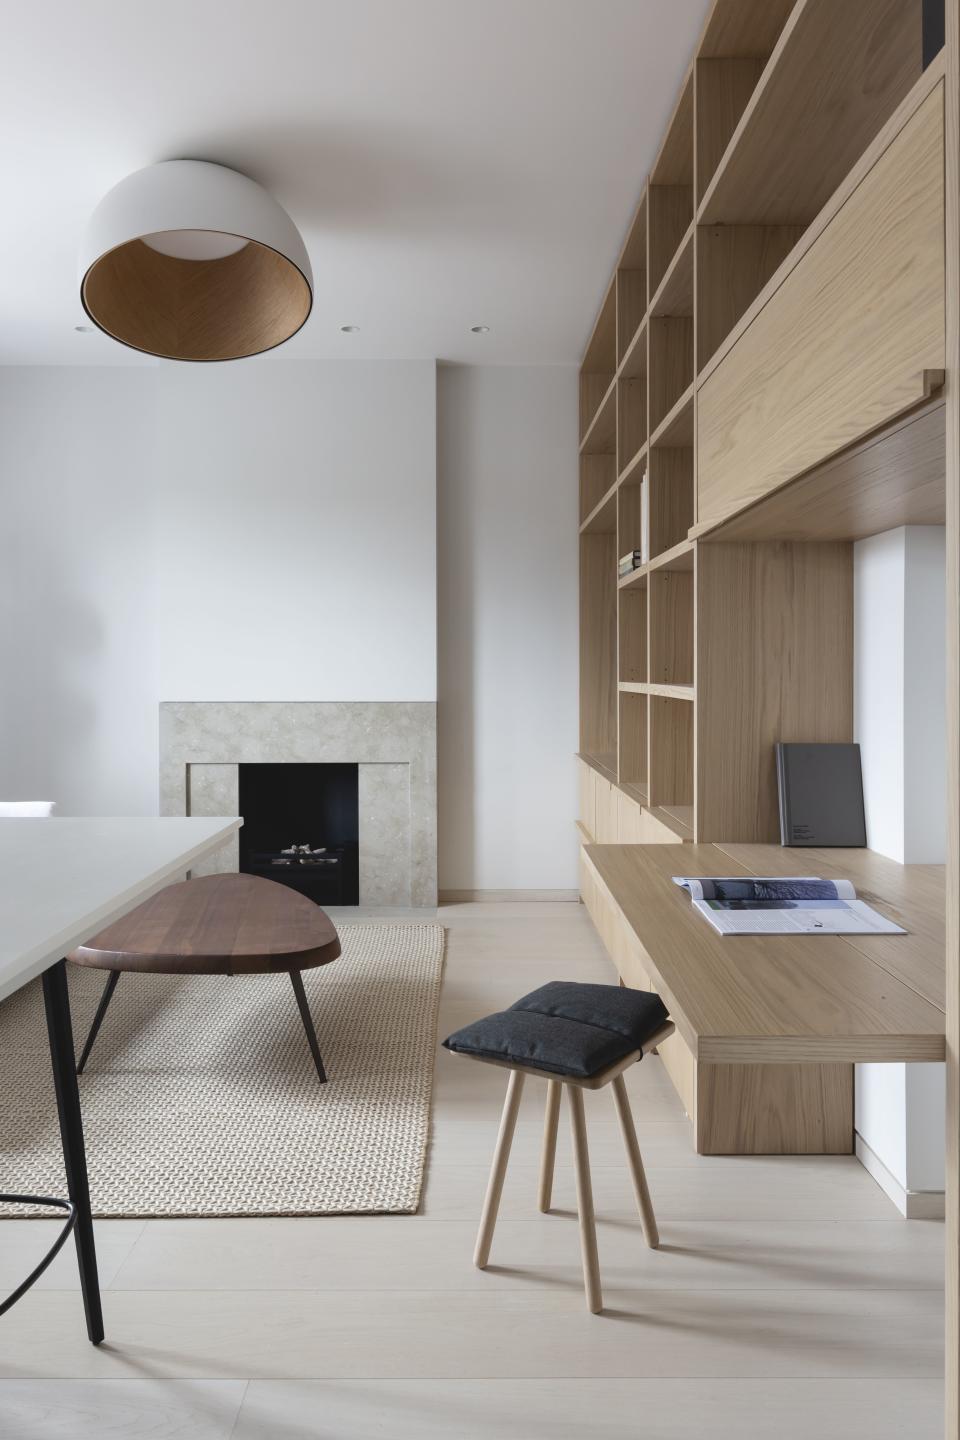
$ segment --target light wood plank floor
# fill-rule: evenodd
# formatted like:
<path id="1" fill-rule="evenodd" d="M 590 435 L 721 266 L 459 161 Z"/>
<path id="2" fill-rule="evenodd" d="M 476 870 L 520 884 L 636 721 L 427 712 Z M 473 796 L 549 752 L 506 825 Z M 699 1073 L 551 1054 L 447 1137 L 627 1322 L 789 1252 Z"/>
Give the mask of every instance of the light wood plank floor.
<path id="1" fill-rule="evenodd" d="M 693 1155 L 681 1106 L 654 1058 L 633 1069 L 628 1082 L 664 1247 L 654 1254 L 643 1245 L 610 1095 L 586 1095 L 606 1311 L 591 1317 L 583 1307 L 567 1117 L 562 1115 L 553 1215 L 540 1217 L 535 1206 L 543 1086 L 528 1082 L 488 1273 L 471 1268 L 472 1247 L 505 1081 L 503 1074 L 439 1052 L 428 1184 L 419 1216 L 286 1220 L 105 1222 L 97 1226 L 108 1342 L 97 1352 L 85 1342 L 72 1251 L 59 1258 L 36 1291 L 0 1322 L 0 1435 L 16 1440 L 389 1440 L 530 1440 L 651 1435 L 658 1440 L 810 1440 L 933 1440 L 941 1434 L 943 1230 L 936 1222 L 905 1222 L 853 1158 L 706 1159 Z M 446 906 L 439 915 L 449 929 L 441 1034 L 553 977 L 611 981 L 610 965 L 582 907 L 560 904 Z M 0 1287 L 14 1283 L 44 1246 L 45 1222 L 0 1223 Z"/>

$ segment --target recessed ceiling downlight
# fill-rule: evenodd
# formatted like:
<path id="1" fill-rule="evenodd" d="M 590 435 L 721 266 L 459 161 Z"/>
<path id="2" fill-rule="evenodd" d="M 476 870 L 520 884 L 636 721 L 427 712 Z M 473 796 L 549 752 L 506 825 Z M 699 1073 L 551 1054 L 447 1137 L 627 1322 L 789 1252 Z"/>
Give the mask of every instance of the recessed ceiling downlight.
<path id="1" fill-rule="evenodd" d="M 478 334 L 484 334 L 489 333 L 490 327 L 486 325 L 476 325 L 471 327 L 471 333 Z"/>
<path id="2" fill-rule="evenodd" d="M 81 250 L 80 278 L 82 306 L 95 325 L 113 338 L 136 349 L 168 359 L 206 361 L 236 359 L 261 353 L 287 341 L 305 323 L 312 305 L 312 272 L 303 240 L 286 211 L 258 184 L 232 169 L 205 161 L 175 160 L 148 167 L 125 178 L 103 198 L 90 219 Z"/>

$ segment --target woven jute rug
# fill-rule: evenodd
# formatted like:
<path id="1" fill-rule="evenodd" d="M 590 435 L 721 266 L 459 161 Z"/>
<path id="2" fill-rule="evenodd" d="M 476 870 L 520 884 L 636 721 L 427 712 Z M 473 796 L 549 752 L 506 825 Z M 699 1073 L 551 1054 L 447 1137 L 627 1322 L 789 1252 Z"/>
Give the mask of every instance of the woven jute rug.
<path id="1" fill-rule="evenodd" d="M 373 1212 L 410 1213 L 418 1207 L 425 1161 L 444 942 L 443 926 L 432 923 L 359 923 L 340 926 L 343 956 L 325 967 L 302 972 L 329 1080 L 319 1084 L 288 975 L 227 977 L 122 975 L 80 1085 L 93 1211 L 99 1217 L 308 1215 Z M 40 987 L 36 982 L 0 1004 L 0 1190 L 63 1196 L 65 1186 Z M 68 966 L 75 1044 L 79 1052 L 104 984 L 104 972 Z"/>

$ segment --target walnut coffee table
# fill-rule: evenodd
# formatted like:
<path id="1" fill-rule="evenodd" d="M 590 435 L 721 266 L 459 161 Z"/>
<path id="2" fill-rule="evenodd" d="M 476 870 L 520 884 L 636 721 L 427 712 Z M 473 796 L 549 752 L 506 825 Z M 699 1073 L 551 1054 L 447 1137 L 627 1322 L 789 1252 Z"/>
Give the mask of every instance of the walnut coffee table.
<path id="1" fill-rule="evenodd" d="M 78 1075 L 83 1071 L 122 972 L 189 975 L 232 975 L 288 972 L 321 1084 L 327 1079 L 300 972 L 335 960 L 342 953 L 336 929 L 325 912 L 307 897 L 277 882 L 246 874 L 227 874 L 194 879 L 168 886 L 72 952 L 68 957 L 73 963 L 110 972 L 77 1067 Z"/>

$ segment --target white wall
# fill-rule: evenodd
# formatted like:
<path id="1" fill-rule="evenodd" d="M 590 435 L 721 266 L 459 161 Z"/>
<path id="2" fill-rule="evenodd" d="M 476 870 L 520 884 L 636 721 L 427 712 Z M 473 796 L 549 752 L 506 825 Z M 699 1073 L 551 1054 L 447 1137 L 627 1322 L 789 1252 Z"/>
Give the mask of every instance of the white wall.
<path id="1" fill-rule="evenodd" d="M 434 362 L 273 361 L 217 366 L 164 365 L 160 370 L 159 515 L 159 688 L 164 700 L 434 700 L 436 696 L 436 391 Z"/>
<path id="2" fill-rule="evenodd" d="M 905 533 L 904 643 L 904 733 L 906 742 L 904 765 L 904 852 L 907 863 L 944 864 L 946 855 L 946 785 L 945 780 L 946 722 L 946 559 L 944 527 L 935 526 L 906 528 Z"/>
<path id="3" fill-rule="evenodd" d="M 855 633 L 855 737 L 861 745 L 868 846 L 903 863 L 944 863 L 946 836 L 945 791 L 945 532 L 941 526 L 899 528 L 857 543 L 854 548 Z"/>
<path id="4" fill-rule="evenodd" d="M 859 541 L 854 547 L 854 737 L 860 743 L 868 846 L 902 863 L 904 859 L 904 706 L 904 636 L 905 532 L 903 528 Z"/>
<path id="5" fill-rule="evenodd" d="M 157 775 L 157 708 L 153 550 L 150 516 L 154 475 L 152 457 L 156 410 L 155 370 L 20 367 L 0 367 L 0 642 L 0 796 L 57 800 L 58 814 L 155 814 Z"/>
<path id="6" fill-rule="evenodd" d="M 165 699 L 433 700 L 436 696 L 436 499 L 435 368 L 431 362 L 263 362 L 218 367 L 168 365 L 139 368 L 10 368 L 0 370 L 0 674 L 0 796 L 54 798 L 61 814 L 157 813 L 158 703 Z"/>
<path id="7" fill-rule="evenodd" d="M 943 863 L 945 856 L 945 537 L 943 527 L 904 527 L 857 543 L 854 549 L 855 630 L 855 738 L 861 744 L 868 846 L 904 864 Z M 942 1190 L 944 1182 L 944 1067 L 938 1064 L 862 1065 L 856 1067 L 855 1123 L 857 1132 L 906 1198 L 912 1193 Z"/>
<path id="8" fill-rule="evenodd" d="M 574 753 L 577 747 L 577 377 L 572 368 L 442 367 L 438 373 L 439 601 L 440 690 L 439 729 L 440 889 L 575 889 L 577 849 L 572 819 L 576 812 Z"/>
<path id="9" fill-rule="evenodd" d="M 0 715 L 0 797 L 57 799 L 61 813 L 155 813 L 157 802 L 157 708 L 160 699 L 433 699 L 437 693 L 437 467 L 439 446 L 440 800 L 441 885 L 446 889 L 575 889 L 577 700 L 576 372 L 565 368 L 485 367 L 441 370 L 438 393 L 433 363 L 272 361 L 223 366 L 0 369 L 0 660 L 4 689 Z"/>

